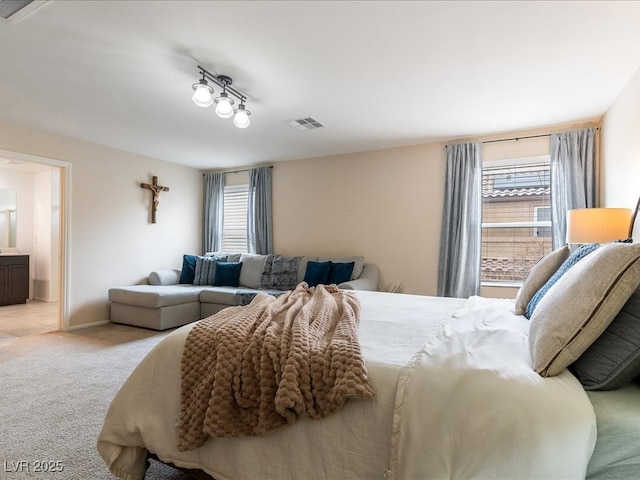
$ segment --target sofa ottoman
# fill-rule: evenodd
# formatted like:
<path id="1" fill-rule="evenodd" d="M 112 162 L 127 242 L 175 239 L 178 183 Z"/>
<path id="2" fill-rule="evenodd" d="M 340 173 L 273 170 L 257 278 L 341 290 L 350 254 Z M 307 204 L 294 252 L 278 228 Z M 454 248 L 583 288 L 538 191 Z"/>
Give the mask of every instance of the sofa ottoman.
<path id="1" fill-rule="evenodd" d="M 199 320 L 201 318 L 200 293 L 202 289 L 191 285 L 181 285 L 141 285 L 113 288 L 109 289 L 109 299 L 111 303 L 111 321 L 113 322 L 159 330 L 169 329 Z"/>

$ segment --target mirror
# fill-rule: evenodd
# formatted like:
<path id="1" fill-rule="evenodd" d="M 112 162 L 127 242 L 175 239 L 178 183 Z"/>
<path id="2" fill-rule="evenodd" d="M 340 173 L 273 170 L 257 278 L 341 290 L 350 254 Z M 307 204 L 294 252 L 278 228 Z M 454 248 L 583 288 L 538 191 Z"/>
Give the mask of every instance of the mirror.
<path id="1" fill-rule="evenodd" d="M 0 189 L 0 249 L 5 248 L 16 248 L 16 226 L 17 220 L 16 195 L 16 191 L 11 189 Z"/>

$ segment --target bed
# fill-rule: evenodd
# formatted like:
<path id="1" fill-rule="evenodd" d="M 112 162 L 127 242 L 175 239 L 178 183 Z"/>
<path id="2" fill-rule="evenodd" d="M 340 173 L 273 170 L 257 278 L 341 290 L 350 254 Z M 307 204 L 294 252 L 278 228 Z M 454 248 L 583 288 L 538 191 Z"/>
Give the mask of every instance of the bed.
<path id="1" fill-rule="evenodd" d="M 598 315 L 613 308 L 617 312 L 640 283 L 640 245 L 603 246 L 602 252 L 623 250 L 634 254 L 619 264 L 602 254 L 591 254 L 572 267 L 547 293 L 531 320 L 516 314 L 517 300 L 481 298 L 455 299 L 377 292 L 354 292 L 361 307 L 358 332 L 360 348 L 375 395 L 372 399 L 349 400 L 337 411 L 321 419 L 301 418 L 261 436 L 210 438 L 200 447 L 188 451 L 178 450 L 176 427 L 181 406 L 181 358 L 186 339 L 196 324 L 185 325 L 170 334 L 150 352 L 126 381 L 111 404 L 98 440 L 98 451 L 114 475 L 126 480 L 143 479 L 148 455 L 169 464 L 206 473 L 217 480 L 260 479 L 437 479 L 518 478 L 526 479 L 631 478 L 640 470 L 640 385 L 631 381 L 616 390 L 587 392 L 569 365 L 574 359 L 564 358 L 584 332 L 598 338 L 610 320 L 596 332 L 592 324 L 580 323 L 566 345 L 545 363 L 540 349 L 541 335 L 545 312 L 550 311 L 548 322 L 561 315 L 563 329 L 574 311 L 581 312 L 594 301 Z M 599 278 L 589 284 L 606 290 L 602 298 L 586 299 L 571 289 L 593 268 L 602 278 L 610 268 L 615 285 Z M 576 304 L 567 304 L 566 297 L 580 297 Z M 613 290 L 622 288 L 621 297 Z"/>

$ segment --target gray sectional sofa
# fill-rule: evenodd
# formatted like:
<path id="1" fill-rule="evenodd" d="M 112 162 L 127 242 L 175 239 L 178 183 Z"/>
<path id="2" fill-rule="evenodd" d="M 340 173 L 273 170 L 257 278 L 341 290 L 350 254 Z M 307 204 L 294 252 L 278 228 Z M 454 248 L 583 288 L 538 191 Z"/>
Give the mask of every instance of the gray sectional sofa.
<path id="1" fill-rule="evenodd" d="M 314 282 L 323 283 L 336 283 L 340 288 L 358 290 L 377 290 L 379 275 L 377 266 L 365 263 L 362 256 L 336 258 L 300 257 L 285 257 L 277 255 L 264 255 L 212 252 L 202 256 L 184 255 L 182 270 L 160 270 L 152 272 L 148 277 L 148 284 L 111 288 L 108 295 L 110 303 L 112 322 L 160 330 L 174 328 L 210 316 L 227 307 L 242 304 L 258 292 L 273 293 L 292 289 L 297 284 L 305 280 L 312 286 Z M 329 277 L 324 277 L 328 267 Z M 345 280 L 333 282 L 329 280 Z"/>

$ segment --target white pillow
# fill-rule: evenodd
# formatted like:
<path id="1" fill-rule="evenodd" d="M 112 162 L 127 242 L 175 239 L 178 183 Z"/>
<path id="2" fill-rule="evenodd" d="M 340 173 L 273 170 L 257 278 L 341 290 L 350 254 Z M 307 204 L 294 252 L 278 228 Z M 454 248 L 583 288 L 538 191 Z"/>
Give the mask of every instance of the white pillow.
<path id="1" fill-rule="evenodd" d="M 268 255 L 248 254 L 243 253 L 240 257 L 240 261 L 242 265 L 239 282 L 240 286 L 247 287 L 255 289 L 259 289 L 262 283 L 262 276 Z"/>

